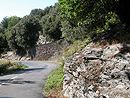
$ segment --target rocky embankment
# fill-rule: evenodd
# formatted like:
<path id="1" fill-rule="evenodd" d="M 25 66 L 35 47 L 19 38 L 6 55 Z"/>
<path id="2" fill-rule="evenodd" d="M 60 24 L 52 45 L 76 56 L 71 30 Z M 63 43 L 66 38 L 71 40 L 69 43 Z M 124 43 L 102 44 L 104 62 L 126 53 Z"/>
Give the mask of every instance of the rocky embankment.
<path id="1" fill-rule="evenodd" d="M 37 60 L 46 60 L 55 58 L 62 52 L 62 48 L 64 48 L 58 44 L 60 43 L 47 43 L 49 44 L 44 44 L 37 47 L 36 48 L 36 54 L 34 58 L 32 59 Z"/>
<path id="2" fill-rule="evenodd" d="M 84 48 L 82 52 L 78 53 L 66 60 L 64 68 L 65 73 L 64 76 L 64 83 L 63 90 L 64 96 L 68 97 L 69 98 L 130 98 L 130 55 L 129 51 L 130 49 L 129 45 L 123 44 L 118 44 L 110 45 L 102 47 L 95 47 L 91 44 L 90 44 L 85 48 Z"/>
<path id="3" fill-rule="evenodd" d="M 29 54 L 27 54 L 23 56 L 16 55 L 16 53 L 14 52 L 7 52 L 7 54 L 3 54 L 1 55 L 1 59 L 16 60 L 22 60 L 20 61 L 25 60 L 46 60 L 55 58 L 61 53 L 64 46 L 60 45 L 59 42 L 55 42 L 53 43 L 49 43 L 40 45 L 36 47 L 30 48 L 28 51 Z"/>

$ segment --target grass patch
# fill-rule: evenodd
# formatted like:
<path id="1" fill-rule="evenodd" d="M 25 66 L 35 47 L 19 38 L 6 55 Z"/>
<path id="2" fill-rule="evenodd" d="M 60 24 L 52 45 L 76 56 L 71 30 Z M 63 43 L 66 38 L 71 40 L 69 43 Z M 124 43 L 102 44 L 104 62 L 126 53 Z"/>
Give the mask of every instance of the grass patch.
<path id="1" fill-rule="evenodd" d="M 2 75 L 6 74 L 11 73 L 18 70 L 22 70 L 28 67 L 24 65 L 23 64 L 9 61 L 3 60 L 1 60 L 0 63 L 0 75 Z"/>
<path id="2" fill-rule="evenodd" d="M 47 96 L 51 91 L 62 88 L 63 84 L 63 79 L 64 75 L 63 70 L 63 64 L 58 67 L 58 68 L 51 72 L 51 74 L 49 75 L 44 87 L 45 93 Z"/>

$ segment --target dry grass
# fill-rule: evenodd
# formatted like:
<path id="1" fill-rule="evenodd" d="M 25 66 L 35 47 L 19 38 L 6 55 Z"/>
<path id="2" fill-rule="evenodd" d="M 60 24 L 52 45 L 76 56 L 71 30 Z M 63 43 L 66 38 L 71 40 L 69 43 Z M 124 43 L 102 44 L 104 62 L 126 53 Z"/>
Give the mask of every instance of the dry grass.
<path id="1" fill-rule="evenodd" d="M 27 66 L 22 65 L 24 64 L 12 62 L 7 60 L 0 60 L 0 75 L 5 75 L 3 74 L 11 73 L 17 70 L 21 70 L 27 68 Z"/>
<path id="2" fill-rule="evenodd" d="M 64 97 L 62 93 L 62 88 L 58 88 L 58 89 L 51 90 L 47 98 L 66 98 L 68 97 Z"/>

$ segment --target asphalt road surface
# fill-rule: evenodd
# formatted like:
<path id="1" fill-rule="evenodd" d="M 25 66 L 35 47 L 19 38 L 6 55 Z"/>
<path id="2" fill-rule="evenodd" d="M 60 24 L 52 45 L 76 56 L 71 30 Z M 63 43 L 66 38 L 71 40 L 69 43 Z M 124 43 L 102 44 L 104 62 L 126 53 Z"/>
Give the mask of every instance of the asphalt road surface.
<path id="1" fill-rule="evenodd" d="M 14 72 L 16 73 L 8 75 L 2 76 L 0 76 L 0 98 L 45 98 L 43 92 L 43 86 L 48 75 L 53 69 L 57 67 L 57 64 L 55 63 L 40 61 L 28 61 L 24 62 L 21 62 L 24 64 L 28 66 L 29 66 L 29 68 L 22 71 Z"/>

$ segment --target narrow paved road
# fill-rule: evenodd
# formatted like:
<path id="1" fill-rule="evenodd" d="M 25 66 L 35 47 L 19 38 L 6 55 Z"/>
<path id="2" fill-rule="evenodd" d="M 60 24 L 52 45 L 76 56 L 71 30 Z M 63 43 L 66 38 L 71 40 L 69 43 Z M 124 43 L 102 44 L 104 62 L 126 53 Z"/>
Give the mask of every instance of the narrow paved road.
<path id="1" fill-rule="evenodd" d="M 42 94 L 43 90 L 42 92 L 43 85 L 45 82 L 45 80 L 50 72 L 55 68 L 56 68 L 57 64 L 48 62 L 40 61 L 28 61 L 24 62 L 21 62 L 24 64 L 28 66 L 29 66 L 29 68 L 23 71 L 19 71 L 15 73 L 10 75 L 0 76 L 0 98 L 44 98 L 44 95 Z"/>

